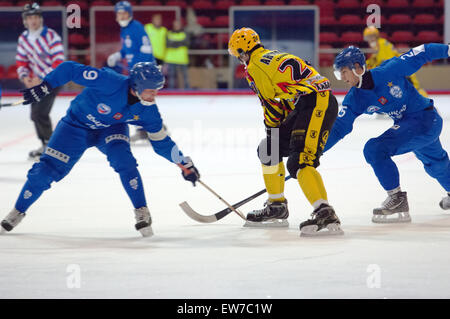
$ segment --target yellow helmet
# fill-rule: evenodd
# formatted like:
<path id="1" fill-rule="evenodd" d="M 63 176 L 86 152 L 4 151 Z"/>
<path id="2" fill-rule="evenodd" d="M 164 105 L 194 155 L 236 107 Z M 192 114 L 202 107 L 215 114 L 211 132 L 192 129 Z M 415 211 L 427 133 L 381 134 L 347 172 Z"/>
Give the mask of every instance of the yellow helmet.
<path id="1" fill-rule="evenodd" d="M 244 53 L 249 51 L 257 45 L 261 43 L 259 36 L 253 29 L 245 27 L 240 29 L 235 30 L 231 36 L 228 45 L 228 50 L 229 54 L 234 56 L 239 57 L 241 53 Z"/>
<path id="2" fill-rule="evenodd" d="M 379 36 L 379 32 L 377 28 L 374 26 L 372 25 L 365 28 L 363 34 L 365 41 L 367 37 L 370 36 L 374 35 L 375 36 L 378 38 Z"/>

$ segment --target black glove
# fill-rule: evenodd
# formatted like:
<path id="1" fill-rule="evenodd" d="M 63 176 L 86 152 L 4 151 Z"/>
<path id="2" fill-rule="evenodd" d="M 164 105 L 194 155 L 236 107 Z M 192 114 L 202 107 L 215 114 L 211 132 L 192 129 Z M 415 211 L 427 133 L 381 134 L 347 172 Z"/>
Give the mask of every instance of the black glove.
<path id="1" fill-rule="evenodd" d="M 185 164 L 182 164 L 182 166 L 186 169 L 190 171 L 190 173 L 185 173 L 185 170 L 182 170 L 182 175 L 184 179 L 193 183 L 193 186 L 197 186 L 194 184 L 199 180 L 200 176 L 199 172 L 195 166 L 190 158 L 191 157 L 185 157 Z"/>
<path id="2" fill-rule="evenodd" d="M 52 88 L 48 82 L 44 81 L 42 83 L 36 86 L 32 87 L 28 89 L 20 90 L 23 94 L 24 100 L 23 104 L 30 104 L 39 102 L 43 99 L 42 98 L 51 93 Z"/>

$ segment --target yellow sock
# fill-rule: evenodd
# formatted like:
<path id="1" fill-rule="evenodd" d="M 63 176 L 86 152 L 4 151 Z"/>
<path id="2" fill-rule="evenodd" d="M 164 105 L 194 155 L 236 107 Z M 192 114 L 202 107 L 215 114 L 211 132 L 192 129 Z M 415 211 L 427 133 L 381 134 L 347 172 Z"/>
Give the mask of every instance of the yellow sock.
<path id="1" fill-rule="evenodd" d="M 297 178 L 300 186 L 309 202 L 314 206 L 315 206 L 319 203 L 323 202 L 327 203 L 327 195 L 322 178 L 320 174 L 314 167 L 310 166 L 306 166 L 305 168 L 299 170 L 297 174 Z"/>
<path id="2" fill-rule="evenodd" d="M 283 162 L 280 162 L 279 164 L 271 166 L 262 165 L 264 181 L 265 183 L 266 189 L 269 195 L 269 200 L 273 202 L 276 201 L 284 201 L 285 199 L 284 195 L 285 173 L 285 167 Z"/>

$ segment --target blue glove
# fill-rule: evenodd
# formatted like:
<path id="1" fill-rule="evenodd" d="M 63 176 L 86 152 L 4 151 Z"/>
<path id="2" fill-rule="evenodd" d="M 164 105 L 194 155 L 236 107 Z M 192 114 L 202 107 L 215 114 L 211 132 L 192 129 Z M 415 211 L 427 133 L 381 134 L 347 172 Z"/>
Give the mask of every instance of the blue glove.
<path id="1" fill-rule="evenodd" d="M 47 95 L 51 93 L 52 88 L 48 82 L 44 81 L 42 83 L 36 86 L 26 89 L 19 91 L 23 93 L 24 100 L 23 104 L 30 104 L 39 102 Z"/>
<path id="2" fill-rule="evenodd" d="M 193 186 L 197 186 L 194 184 L 199 180 L 200 176 L 199 172 L 195 166 L 194 165 L 190 157 L 185 157 L 185 161 L 182 161 L 187 163 L 182 164 L 182 166 L 186 169 L 190 171 L 190 173 L 189 174 L 185 173 L 185 170 L 182 170 L 182 175 L 184 179 L 193 183 Z"/>

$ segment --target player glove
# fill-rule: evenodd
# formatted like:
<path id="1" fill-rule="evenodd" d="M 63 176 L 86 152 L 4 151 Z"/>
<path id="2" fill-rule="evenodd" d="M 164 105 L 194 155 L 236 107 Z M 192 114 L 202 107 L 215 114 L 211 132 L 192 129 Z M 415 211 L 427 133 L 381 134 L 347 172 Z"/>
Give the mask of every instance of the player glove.
<path id="1" fill-rule="evenodd" d="M 41 84 L 34 86 L 30 88 L 19 91 L 23 93 L 24 100 L 23 104 L 30 104 L 39 102 L 47 95 L 51 93 L 52 89 L 52 88 L 48 82 L 44 81 Z"/>
<path id="2" fill-rule="evenodd" d="M 112 54 L 107 58 L 107 65 L 110 67 L 115 67 L 118 61 L 119 62 L 122 58 L 121 54 L 120 52 L 116 52 Z"/>
<path id="3" fill-rule="evenodd" d="M 186 168 L 182 170 L 182 175 L 184 179 L 193 183 L 193 186 L 197 186 L 194 184 L 199 180 L 200 176 L 199 172 L 195 166 L 194 165 L 190 157 L 185 157 L 185 161 L 182 161 L 185 163 L 181 165 Z M 185 169 L 190 171 L 190 173 L 185 172 Z"/>

